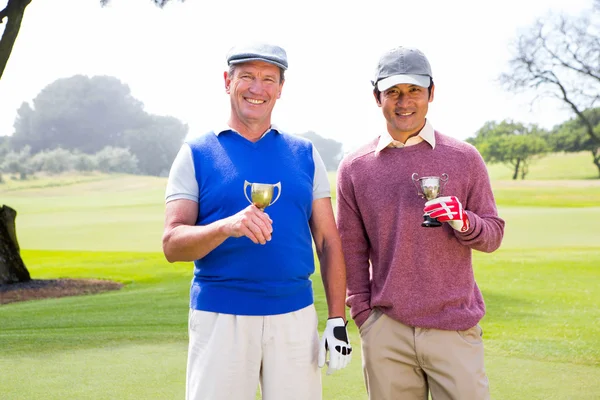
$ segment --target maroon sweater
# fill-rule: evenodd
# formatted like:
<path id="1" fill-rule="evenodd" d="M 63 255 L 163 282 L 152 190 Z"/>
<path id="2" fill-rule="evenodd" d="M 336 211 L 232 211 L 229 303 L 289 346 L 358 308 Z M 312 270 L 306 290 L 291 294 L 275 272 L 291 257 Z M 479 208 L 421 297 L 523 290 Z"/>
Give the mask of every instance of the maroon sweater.
<path id="1" fill-rule="evenodd" d="M 476 149 L 468 143 L 443 135 L 436 131 L 436 149 L 426 142 L 403 148 L 387 148 L 375 155 L 378 138 L 343 159 L 338 172 L 337 193 L 337 219 L 347 266 L 348 303 L 353 318 L 358 326 L 362 325 L 375 306 L 388 316 L 409 326 L 450 330 L 465 330 L 477 324 L 485 313 L 485 305 L 480 291 L 475 281 L 472 266 L 472 249 L 490 253 L 499 247 L 503 238 L 504 222 L 498 215 L 485 163 Z M 446 223 L 440 228 L 421 228 L 425 200 L 419 197 L 411 178 L 415 172 L 421 177 L 448 174 L 449 179 L 441 195 L 454 195 L 459 199 L 467 213 L 471 226 L 467 232 L 459 233 Z"/>

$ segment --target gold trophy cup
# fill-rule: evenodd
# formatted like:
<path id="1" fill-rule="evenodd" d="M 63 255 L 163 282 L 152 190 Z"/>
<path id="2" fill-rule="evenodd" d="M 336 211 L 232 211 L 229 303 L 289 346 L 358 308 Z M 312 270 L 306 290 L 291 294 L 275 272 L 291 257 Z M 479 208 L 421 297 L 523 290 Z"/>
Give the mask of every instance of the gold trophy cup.
<path id="1" fill-rule="evenodd" d="M 251 183 L 245 180 L 244 185 L 244 193 L 248 201 L 253 204 L 258 208 L 264 211 L 265 208 L 273 204 L 277 201 L 281 194 L 281 181 L 275 184 L 257 183 Z M 275 187 L 278 189 L 277 196 L 272 202 Z M 248 197 L 247 188 L 249 185 L 251 188 L 251 195 L 252 196 Z"/>

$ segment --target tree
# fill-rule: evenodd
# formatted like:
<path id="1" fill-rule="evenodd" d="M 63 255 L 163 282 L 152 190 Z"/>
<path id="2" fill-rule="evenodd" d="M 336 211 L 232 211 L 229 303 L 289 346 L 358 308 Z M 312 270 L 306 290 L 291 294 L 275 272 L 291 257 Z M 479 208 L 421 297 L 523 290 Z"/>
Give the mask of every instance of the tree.
<path id="1" fill-rule="evenodd" d="M 529 165 L 534 158 L 541 156 L 547 152 L 549 148 L 544 137 L 544 131 L 535 125 L 528 126 L 510 121 L 503 121 L 499 123 L 493 122 L 486 122 L 482 128 L 477 132 L 475 137 L 466 140 L 475 146 L 479 151 L 486 162 L 493 163 L 502 163 L 508 165 L 513 171 L 512 179 L 515 180 L 519 177 L 524 180 L 529 170 Z"/>
<path id="2" fill-rule="evenodd" d="M 7 206 L 0 205 L 0 284 L 23 282 L 31 280 L 30 275 L 20 255 L 20 250 L 16 235 L 15 221 L 17 212 L 15 210 Z"/>
<path id="3" fill-rule="evenodd" d="M 309 131 L 299 135 L 311 141 L 319 153 L 328 171 L 336 171 L 343 156 L 342 143 L 335 141 L 335 140 L 322 137 L 314 132 Z"/>
<path id="4" fill-rule="evenodd" d="M 138 162 L 137 157 L 130 152 L 129 149 L 108 146 L 95 154 L 95 161 L 100 171 L 108 173 L 122 172 L 131 173 L 136 173 L 138 166 Z"/>
<path id="5" fill-rule="evenodd" d="M 500 79 L 507 89 L 516 92 L 524 90 L 531 90 L 537 92 L 536 98 L 546 97 L 555 98 L 571 110 L 580 123 L 581 127 L 590 140 L 588 148 L 591 152 L 600 177 L 600 134 L 594 130 L 594 125 L 584 111 L 593 108 L 600 103 L 600 0 L 595 0 L 593 9 L 588 13 L 580 17 L 571 17 L 565 14 L 550 15 L 546 18 L 540 19 L 524 33 L 518 37 L 510 64 L 510 71 L 501 75 Z"/>
<path id="6" fill-rule="evenodd" d="M 77 161 L 76 155 L 60 147 L 55 149 L 42 151 L 38 153 L 30 159 L 31 168 L 34 172 L 43 171 L 52 174 L 60 174 L 74 169 Z"/>
<path id="7" fill-rule="evenodd" d="M 0 11 L 0 24 L 4 23 L 5 18 L 7 21 L 4 30 L 0 39 L 0 79 L 2 76 L 13 48 L 15 42 L 19 32 L 26 7 L 31 3 L 31 0 L 8 0 L 8 1 L 4 9 Z"/>
<path id="8" fill-rule="evenodd" d="M 188 126 L 184 124 L 174 117 L 150 115 L 146 120 L 145 125 L 137 129 L 129 130 L 124 132 L 122 142 L 122 146 L 130 149 L 133 154 L 135 154 L 138 160 L 138 168 L 146 174 L 158 176 L 167 176 L 171 165 L 176 155 L 179 150 L 188 131 Z"/>
<path id="9" fill-rule="evenodd" d="M 565 122 L 555 127 L 548 138 L 553 151 L 575 152 L 588 151 L 593 152 L 597 147 L 587 132 L 586 126 L 582 123 L 581 119 L 576 117 Z M 595 134 L 600 136 L 600 108 L 595 108 L 582 111 L 582 113 L 591 124 Z"/>
<path id="10" fill-rule="evenodd" d="M 45 87 L 33 100 L 33 107 L 24 102 L 18 110 L 14 125 L 15 130 L 11 139 L 12 146 L 17 149 L 26 145 L 30 146 L 33 154 L 45 149 L 51 149 L 59 147 L 72 150 L 77 149 L 86 153 L 94 153 L 109 145 L 115 145 L 120 142 L 124 131 L 128 129 L 134 129 L 142 125 L 147 115 L 143 109 L 143 104 L 132 96 L 129 87 L 114 77 L 106 76 L 87 77 L 80 74 L 69 78 L 58 79 Z"/>
<path id="11" fill-rule="evenodd" d="M 68 78 L 58 79 L 44 88 L 33 100 L 33 107 L 24 102 L 18 110 L 14 125 L 15 130 L 10 140 L 12 147 L 18 149 L 28 146 L 33 154 L 58 148 L 90 154 L 96 153 L 107 147 L 127 148 L 137 159 L 135 168 L 127 166 L 126 170 L 151 175 L 165 175 L 168 170 L 188 131 L 188 126 L 173 117 L 152 115 L 145 112 L 142 103 L 131 95 L 129 87 L 114 77 L 106 76 L 89 77 L 79 75 Z"/>
<path id="12" fill-rule="evenodd" d="M 19 175 L 21 180 L 25 180 L 29 174 L 33 172 L 31 164 L 31 159 L 30 148 L 26 146 L 18 152 L 12 151 L 3 156 L 0 160 L 0 171 L 8 173 L 15 175 Z"/>
<path id="13" fill-rule="evenodd" d="M 6 154 L 10 152 L 8 137 L 0 135 L 0 160 L 3 160 L 5 158 Z M 0 161 L 0 183 L 1 185 L 4 181 L 2 173 L 2 162 Z"/>
<path id="14" fill-rule="evenodd" d="M 0 159 L 2 159 L 2 157 L 10 151 L 9 141 L 9 137 L 0 135 Z"/>

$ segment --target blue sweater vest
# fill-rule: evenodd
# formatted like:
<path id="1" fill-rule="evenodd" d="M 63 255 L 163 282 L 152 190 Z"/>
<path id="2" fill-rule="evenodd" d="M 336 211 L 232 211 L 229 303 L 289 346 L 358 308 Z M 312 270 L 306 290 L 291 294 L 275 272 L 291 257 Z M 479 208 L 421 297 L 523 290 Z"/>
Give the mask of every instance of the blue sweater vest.
<path id="1" fill-rule="evenodd" d="M 265 209 L 273 221 L 272 240 L 263 245 L 255 244 L 247 237 L 229 238 L 203 258 L 194 262 L 194 274 L 190 294 L 190 307 L 199 310 L 240 315 L 273 315 L 296 311 L 313 303 L 312 284 L 309 277 L 315 270 L 311 231 L 308 223 L 312 210 L 314 173 L 315 169 L 311 143 L 304 139 L 272 130 L 254 144 L 233 131 L 222 132 L 218 137 L 212 131 L 188 142 L 192 152 L 199 191 L 199 207 L 197 225 L 206 225 L 237 213 L 249 205 L 244 192 L 244 182 L 273 184 L 281 182 L 281 194 L 277 202 Z M 275 188 L 273 200 L 278 195 Z M 246 193 L 250 198 L 250 186 Z"/>

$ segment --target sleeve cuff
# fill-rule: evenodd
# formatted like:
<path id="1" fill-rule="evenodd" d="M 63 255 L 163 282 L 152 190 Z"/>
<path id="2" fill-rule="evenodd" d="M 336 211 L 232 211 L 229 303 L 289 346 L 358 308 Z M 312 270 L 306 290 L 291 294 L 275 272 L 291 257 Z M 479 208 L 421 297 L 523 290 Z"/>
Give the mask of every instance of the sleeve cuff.
<path id="1" fill-rule="evenodd" d="M 356 315 L 353 318 L 354 321 L 358 328 L 359 328 L 365 323 L 368 318 L 372 309 L 368 308 L 360 312 Z"/>
<path id="2" fill-rule="evenodd" d="M 460 236 L 462 240 L 469 240 L 474 238 L 478 236 L 480 232 L 479 225 L 478 223 L 480 218 L 473 213 L 469 211 L 464 211 L 467 213 L 467 217 L 470 225 L 469 229 L 465 232 L 457 232 Z"/>

